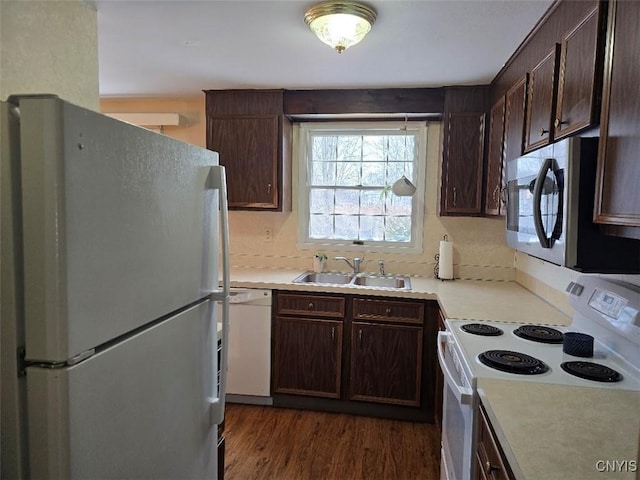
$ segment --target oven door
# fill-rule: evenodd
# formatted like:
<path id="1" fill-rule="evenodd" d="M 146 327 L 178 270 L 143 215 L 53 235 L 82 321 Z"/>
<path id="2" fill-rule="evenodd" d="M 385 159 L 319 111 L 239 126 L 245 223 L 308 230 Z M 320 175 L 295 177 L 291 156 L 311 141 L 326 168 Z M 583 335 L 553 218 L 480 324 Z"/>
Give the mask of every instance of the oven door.
<path id="1" fill-rule="evenodd" d="M 438 335 L 438 358 L 444 378 L 443 387 L 442 442 L 441 478 L 451 480 L 470 480 L 473 476 L 476 427 L 477 400 L 476 395 L 471 386 L 458 359 L 455 345 L 449 342 L 450 333 L 441 330 Z"/>

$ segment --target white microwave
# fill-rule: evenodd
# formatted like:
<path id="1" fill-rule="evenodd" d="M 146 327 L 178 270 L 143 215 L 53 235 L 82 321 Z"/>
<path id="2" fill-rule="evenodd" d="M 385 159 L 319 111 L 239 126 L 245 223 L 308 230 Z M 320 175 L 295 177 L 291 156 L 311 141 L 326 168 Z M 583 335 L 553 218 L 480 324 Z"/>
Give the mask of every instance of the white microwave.
<path id="1" fill-rule="evenodd" d="M 507 220 L 506 241 L 508 246 L 552 263 L 582 272 L 603 273 L 640 273 L 640 240 L 603 235 L 593 220 L 593 211 L 595 190 L 598 138 L 572 137 L 534 151 L 507 163 Z"/>

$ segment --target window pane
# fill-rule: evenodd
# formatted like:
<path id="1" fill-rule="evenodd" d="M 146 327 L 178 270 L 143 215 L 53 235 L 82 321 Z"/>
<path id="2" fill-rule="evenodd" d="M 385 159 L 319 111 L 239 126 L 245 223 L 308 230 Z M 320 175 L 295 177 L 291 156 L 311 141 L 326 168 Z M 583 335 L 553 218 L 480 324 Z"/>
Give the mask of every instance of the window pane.
<path id="1" fill-rule="evenodd" d="M 361 171 L 360 166 L 362 165 L 358 162 L 339 162 L 336 164 L 337 168 L 337 172 L 335 181 L 335 185 L 342 186 L 353 186 L 361 184 L 361 176 L 360 178 Z"/>
<path id="2" fill-rule="evenodd" d="M 362 217 L 360 222 L 359 237 L 360 240 L 371 241 L 383 241 L 385 228 L 384 227 L 384 217 Z"/>
<path id="3" fill-rule="evenodd" d="M 368 161 L 383 161 L 385 157 L 384 144 L 385 146 L 385 136 L 377 136 L 369 135 L 363 138 L 363 160 Z"/>
<path id="4" fill-rule="evenodd" d="M 312 156 L 314 161 L 336 161 L 337 149 L 337 137 L 333 136 L 313 136 L 312 141 Z"/>
<path id="5" fill-rule="evenodd" d="M 360 213 L 363 215 L 384 215 L 384 194 L 382 189 L 379 190 L 371 190 L 363 191 L 361 196 L 361 200 Z"/>
<path id="6" fill-rule="evenodd" d="M 334 238 L 341 239 L 346 239 L 348 240 L 357 239 L 358 231 L 358 217 L 350 215 L 335 215 L 335 231 Z"/>
<path id="7" fill-rule="evenodd" d="M 339 214 L 358 214 L 360 209 L 359 206 L 360 190 L 350 190 L 336 190 L 335 195 L 336 203 L 335 208 L 335 212 Z"/>
<path id="8" fill-rule="evenodd" d="M 387 166 L 387 172 L 386 185 L 390 186 L 404 174 L 404 170 L 403 163 L 389 163 Z"/>
<path id="9" fill-rule="evenodd" d="M 310 213 L 334 213 L 334 189 L 312 189 L 310 192 L 310 196 L 309 207 Z"/>
<path id="10" fill-rule="evenodd" d="M 340 135 L 337 139 L 337 161 L 360 161 L 362 149 L 362 137 L 360 136 Z"/>
<path id="11" fill-rule="evenodd" d="M 411 227 L 411 217 L 387 217 L 385 228 L 385 241 L 406 242 L 410 241 Z"/>
<path id="12" fill-rule="evenodd" d="M 364 162 L 362 165 L 362 186 L 385 186 L 385 178 L 386 162 Z"/>
<path id="13" fill-rule="evenodd" d="M 411 197 L 399 197 L 391 193 L 387 195 L 385 204 L 386 208 L 386 214 L 396 216 L 407 215 L 411 216 L 412 202 Z"/>
<path id="14" fill-rule="evenodd" d="M 313 214 L 315 215 L 310 215 L 309 224 L 309 238 L 324 239 L 333 238 L 333 215 L 317 215 Z"/>
<path id="15" fill-rule="evenodd" d="M 335 185 L 336 173 L 336 162 L 313 162 L 312 166 L 311 179 L 310 185 L 328 185 L 332 186 Z"/>
<path id="16" fill-rule="evenodd" d="M 388 158 L 390 162 L 401 161 L 412 161 L 415 155 L 415 136 L 410 134 L 406 136 L 404 135 L 390 136 L 388 144 Z"/>

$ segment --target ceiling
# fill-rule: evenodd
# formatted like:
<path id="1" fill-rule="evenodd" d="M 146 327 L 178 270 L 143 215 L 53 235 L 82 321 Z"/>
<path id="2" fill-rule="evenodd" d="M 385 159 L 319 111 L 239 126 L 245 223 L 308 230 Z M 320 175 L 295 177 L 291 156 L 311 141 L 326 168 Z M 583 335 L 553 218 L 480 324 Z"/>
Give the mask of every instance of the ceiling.
<path id="1" fill-rule="evenodd" d="M 444 85 L 468 85 L 489 83 L 554 0 L 417 0 L 371 0 L 366 2 L 377 10 L 378 17 L 371 31 L 362 42 L 339 54 L 318 40 L 302 20 L 306 9 L 317 2 L 305 0 L 200 0 L 91 0 L 98 12 L 99 78 L 101 96 L 170 96 L 199 95 L 203 89 L 257 88 L 311 89 L 336 88 L 438 87 Z"/>

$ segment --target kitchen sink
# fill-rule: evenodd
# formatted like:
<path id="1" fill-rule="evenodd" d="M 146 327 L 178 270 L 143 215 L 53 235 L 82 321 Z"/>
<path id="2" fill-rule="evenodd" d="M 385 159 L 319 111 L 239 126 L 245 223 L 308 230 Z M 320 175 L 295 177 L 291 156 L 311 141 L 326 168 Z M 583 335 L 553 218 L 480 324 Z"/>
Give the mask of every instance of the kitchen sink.
<path id="1" fill-rule="evenodd" d="M 324 273 L 306 272 L 292 281 L 295 283 L 303 283 L 326 284 L 339 284 L 337 285 L 347 284 L 351 282 L 353 278 L 353 274 L 341 273 Z"/>
<path id="2" fill-rule="evenodd" d="M 360 286 L 379 287 L 386 288 L 409 289 L 411 288 L 409 279 L 405 277 L 391 276 L 362 276 L 354 278 L 354 284 Z"/>
<path id="3" fill-rule="evenodd" d="M 337 272 L 316 273 L 314 272 L 305 272 L 293 280 L 293 283 L 320 284 L 331 285 L 340 285 L 360 287 L 401 289 L 410 291 L 411 287 L 410 279 L 405 276 L 399 276 L 387 275 L 383 276 L 377 275 L 357 274 Z"/>

